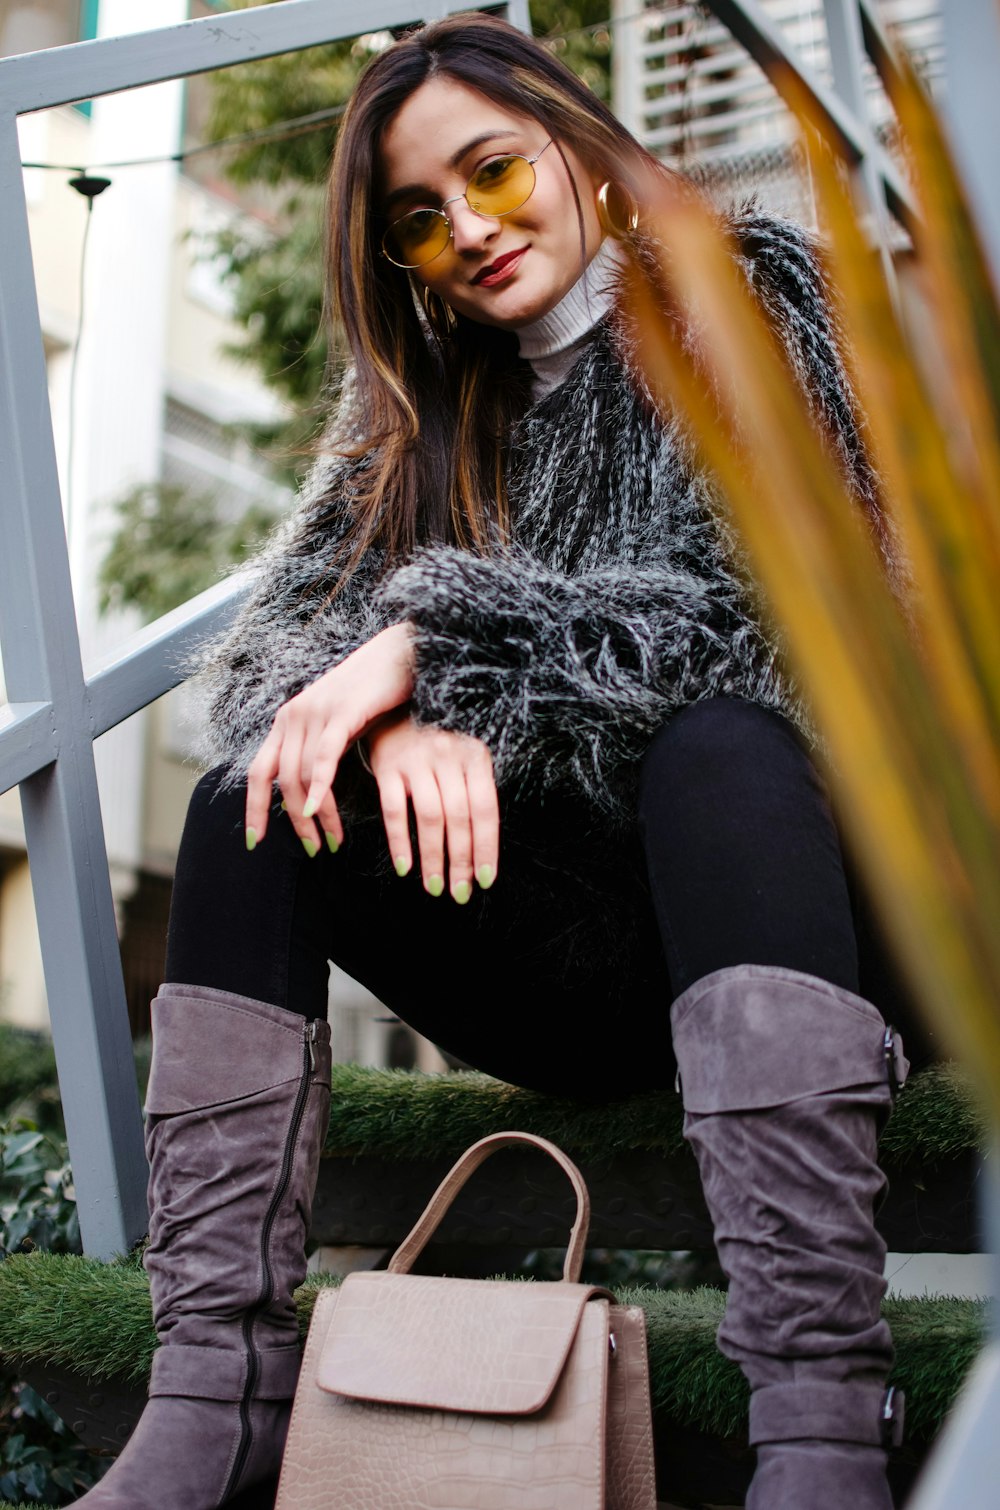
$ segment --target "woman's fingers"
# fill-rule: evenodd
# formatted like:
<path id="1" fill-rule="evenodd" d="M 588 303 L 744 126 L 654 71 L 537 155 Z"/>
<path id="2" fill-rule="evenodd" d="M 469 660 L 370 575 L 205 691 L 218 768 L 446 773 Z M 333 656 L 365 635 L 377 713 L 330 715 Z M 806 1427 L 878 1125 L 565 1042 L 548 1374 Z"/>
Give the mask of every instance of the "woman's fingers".
<path id="1" fill-rule="evenodd" d="M 348 743 L 343 726 L 338 722 L 331 719 L 324 724 L 316 726 L 314 737 L 307 740 L 303 753 L 302 773 L 307 789 L 306 803 L 310 813 L 318 810 L 326 795 L 332 788 L 336 773 Z"/>
<path id="2" fill-rule="evenodd" d="M 408 793 L 403 777 L 397 770 L 385 774 L 379 785 L 380 801 L 389 852 L 398 875 L 404 876 L 412 869 L 413 859 L 408 820 Z"/>
<path id="3" fill-rule="evenodd" d="M 445 842 L 448 866 L 448 888 L 455 901 L 461 904 L 467 903 L 472 896 L 473 870 L 473 837 L 470 804 L 465 772 L 461 764 L 456 761 L 449 766 L 437 770 L 437 779 L 446 825 Z"/>
<path id="4" fill-rule="evenodd" d="M 410 787 L 417 832 L 420 867 L 424 887 L 432 896 L 441 896 L 445 888 L 445 823 L 440 789 L 431 769 L 424 767 L 412 773 Z"/>
<path id="5" fill-rule="evenodd" d="M 316 821 L 322 831 L 326 845 L 332 852 L 336 852 L 344 842 L 344 827 L 331 789 L 322 800 L 316 815 Z"/>
<path id="6" fill-rule="evenodd" d="M 483 745 L 480 752 L 468 762 L 465 773 L 472 833 L 472 862 L 475 878 L 482 889 L 486 889 L 493 884 L 498 872 L 500 820 L 498 798 L 489 751 Z"/>
<path id="7" fill-rule="evenodd" d="M 497 878 L 499 848 L 499 806 L 489 748 L 475 737 L 415 724 L 411 713 L 395 714 L 376 720 L 366 736 L 372 771 L 378 784 L 389 851 L 398 874 L 406 875 L 417 858 L 425 890 L 438 897 L 447 889 L 459 905 L 469 902 L 476 882 L 485 890 Z M 416 829 L 416 857 L 409 828 L 408 796 L 412 804 Z"/>
<path id="8" fill-rule="evenodd" d="M 321 836 L 313 817 L 305 815 L 306 792 L 302 777 L 303 749 L 306 731 L 297 723 L 290 722 L 281 746 L 278 768 L 278 781 L 286 806 L 288 817 L 310 857 L 316 857 L 322 841 Z"/>
<path id="9" fill-rule="evenodd" d="M 281 746 L 281 733 L 276 723 L 265 740 L 248 768 L 245 822 L 246 841 L 248 849 L 252 849 L 265 837 L 273 792 L 273 784 L 277 777 Z"/>

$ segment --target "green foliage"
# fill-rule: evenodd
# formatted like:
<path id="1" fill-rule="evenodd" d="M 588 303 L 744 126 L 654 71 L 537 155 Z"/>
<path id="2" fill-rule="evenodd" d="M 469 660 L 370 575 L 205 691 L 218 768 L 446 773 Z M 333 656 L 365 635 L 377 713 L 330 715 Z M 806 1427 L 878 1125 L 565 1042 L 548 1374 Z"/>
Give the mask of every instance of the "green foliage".
<path id="1" fill-rule="evenodd" d="M 297 411 L 309 410 L 321 392 L 328 351 L 323 315 L 323 190 L 315 185 L 303 185 L 287 196 L 283 208 L 283 234 L 279 237 L 261 237 L 237 222 L 219 231 L 212 242 L 212 255 L 222 258 L 233 299 L 234 320 L 247 335 L 226 347 L 227 354 L 257 367 L 265 382 Z M 304 426 L 294 418 L 267 428 L 255 427 L 252 438 L 259 443 L 275 442 L 294 451 L 314 428 L 307 412 Z"/>
<path id="2" fill-rule="evenodd" d="M 41 1129 L 62 1136 L 64 1128 L 52 1039 L 46 1034 L 0 1022 L 0 1123 L 19 1117 L 27 1117 Z M 134 1040 L 133 1051 L 140 1095 L 144 1095 L 151 1054 L 151 1038 L 146 1037 Z"/>
<path id="3" fill-rule="evenodd" d="M 61 1419 L 32 1387 L 4 1378 L 5 1388 L 0 1388 L 0 1421 L 12 1428 L 3 1441 L 0 1456 L 0 1495 L 22 1497 L 36 1504 L 53 1506 L 73 1503 L 94 1484 L 108 1465 L 107 1460 L 94 1457 L 75 1439 Z"/>
<path id="4" fill-rule="evenodd" d="M 42 1131 L 28 1118 L 16 1118 L 0 1125 L 0 1257 L 38 1247 L 60 1253 L 71 1253 L 80 1251 L 80 1235 L 75 1195 L 65 1139 Z"/>
<path id="5" fill-rule="evenodd" d="M 28 1118 L 18 1117 L 0 1125 L 0 1260 L 11 1254 L 43 1247 L 53 1253 L 78 1253 L 80 1245 L 78 1216 L 65 1140 L 56 1133 L 47 1134 Z M 0 1368 L 0 1495 L 50 1505 L 69 1504 L 81 1496 L 99 1478 L 103 1463 L 89 1454 L 35 1390 L 18 1379 L 14 1370 Z M 50 1058 L 26 1033 L 20 1046 L 15 1042 L 9 1060 L 20 1074 L 12 1077 L 0 1054 L 0 1070 L 9 1090 L 12 1078 L 21 1099 L 45 1088 L 45 1074 L 51 1067 Z M 12 1031 L 6 1028 L 1 1037 L 9 1039 Z"/>
<path id="6" fill-rule="evenodd" d="M 363 43 L 347 40 L 288 54 L 253 60 L 219 72 L 213 79 L 213 100 L 208 126 L 208 139 L 215 140 L 255 132 L 309 115 L 337 110 L 346 103 L 359 72 L 372 53 Z M 335 141 L 337 114 L 328 123 L 304 129 L 290 127 L 288 134 L 267 141 L 241 146 L 227 153 L 224 169 L 227 178 L 240 186 L 263 185 L 282 190 L 291 185 L 315 185 L 324 181 Z M 261 0 L 229 0 L 227 10 L 254 8 Z"/>
<path id="7" fill-rule="evenodd" d="M 102 612 L 132 606 L 138 608 L 147 622 L 157 618 L 216 582 L 229 566 L 246 558 L 274 524 L 276 513 L 262 505 L 251 507 L 235 524 L 221 525 L 211 498 L 176 486 L 155 483 L 136 486 L 116 504 L 117 525 L 98 572 L 99 605 Z"/>
<path id="8" fill-rule="evenodd" d="M 47 1034 L 0 1023 L 0 1119 L 26 1115 L 44 1130 L 62 1131 L 62 1121 L 54 1053 L 51 1040 Z"/>
<path id="9" fill-rule="evenodd" d="M 370 50 L 361 42 L 344 41 L 287 55 L 252 61 L 215 74 L 208 137 L 216 139 L 264 130 L 300 117 L 333 112 L 328 121 L 228 152 L 221 169 L 240 189 L 266 192 L 267 216 L 274 229 L 268 235 L 254 222 L 224 228 L 210 241 L 205 254 L 221 260 L 234 301 L 234 319 L 245 335 L 226 350 L 256 367 L 265 383 L 296 410 L 296 416 L 254 436 L 296 453 L 315 427 L 307 412 L 319 401 L 326 367 L 327 343 L 323 317 L 323 267 L 324 185 L 337 132 L 337 121 Z M 232 0 L 231 9 L 243 9 L 254 0 Z"/>
<path id="10" fill-rule="evenodd" d="M 609 0 L 575 0 L 575 4 L 562 0 L 532 0 L 529 6 L 534 36 L 547 43 L 555 55 L 585 82 L 601 100 L 610 104 L 610 67 L 612 40 Z"/>

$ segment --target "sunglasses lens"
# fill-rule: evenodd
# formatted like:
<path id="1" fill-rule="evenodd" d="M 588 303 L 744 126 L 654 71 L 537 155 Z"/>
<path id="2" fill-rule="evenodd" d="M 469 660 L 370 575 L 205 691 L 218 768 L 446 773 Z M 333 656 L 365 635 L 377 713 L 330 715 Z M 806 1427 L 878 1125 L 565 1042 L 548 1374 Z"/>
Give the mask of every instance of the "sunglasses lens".
<path id="1" fill-rule="evenodd" d="M 470 178 L 466 191 L 466 198 L 472 210 L 487 215 L 504 215 L 522 206 L 530 196 L 535 186 L 535 174 L 531 163 L 521 155 L 495 157 L 486 163 Z"/>
<path id="2" fill-rule="evenodd" d="M 419 209 L 399 218 L 386 232 L 383 243 L 387 255 L 399 265 L 410 267 L 419 266 L 437 256 L 447 245 L 449 238 L 449 222 L 442 212 L 430 209 Z"/>

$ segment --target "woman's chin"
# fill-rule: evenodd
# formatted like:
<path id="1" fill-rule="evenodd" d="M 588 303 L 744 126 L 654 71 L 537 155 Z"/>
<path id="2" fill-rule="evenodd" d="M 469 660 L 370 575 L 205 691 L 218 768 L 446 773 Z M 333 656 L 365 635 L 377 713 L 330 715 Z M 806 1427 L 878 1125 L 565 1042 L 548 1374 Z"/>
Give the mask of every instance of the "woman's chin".
<path id="1" fill-rule="evenodd" d="M 559 303 L 559 297 L 551 297 L 512 287 L 503 291 L 503 297 L 498 297 L 488 305 L 478 305 L 476 309 L 467 311 L 468 317 L 477 321 L 513 331 L 535 323 Z"/>

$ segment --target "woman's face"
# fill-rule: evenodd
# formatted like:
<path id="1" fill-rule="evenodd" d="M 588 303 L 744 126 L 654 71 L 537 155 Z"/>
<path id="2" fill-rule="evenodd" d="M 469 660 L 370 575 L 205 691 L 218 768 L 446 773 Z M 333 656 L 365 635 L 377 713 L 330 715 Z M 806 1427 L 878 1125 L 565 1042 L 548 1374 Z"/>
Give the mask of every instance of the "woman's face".
<path id="1" fill-rule="evenodd" d="M 476 214 L 461 196 L 471 175 L 492 156 L 515 152 L 532 159 L 549 141 L 547 130 L 533 117 L 516 114 L 462 83 L 443 76 L 428 80 L 415 91 L 384 129 L 381 156 L 382 178 L 379 207 L 389 223 L 415 208 L 440 208 L 445 200 L 453 234 L 443 252 L 413 271 L 413 276 L 469 319 L 511 330 L 533 322 L 553 308 L 579 278 L 582 268 L 578 214 L 569 172 L 554 142 L 535 163 L 536 185 L 529 199 L 518 209 L 499 218 Z M 595 181 L 569 146 L 562 146 L 573 176 L 583 218 L 588 263 L 603 239 L 594 200 Z"/>

